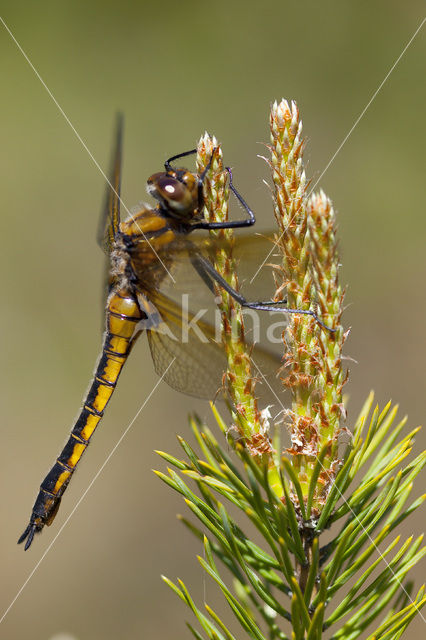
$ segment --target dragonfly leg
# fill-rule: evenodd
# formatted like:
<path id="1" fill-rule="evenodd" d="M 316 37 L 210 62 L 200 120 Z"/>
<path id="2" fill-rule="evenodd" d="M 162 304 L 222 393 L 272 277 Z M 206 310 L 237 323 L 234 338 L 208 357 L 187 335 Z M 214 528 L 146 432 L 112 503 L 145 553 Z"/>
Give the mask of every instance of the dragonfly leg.
<path id="1" fill-rule="evenodd" d="M 202 256 L 193 259 L 193 263 L 199 274 L 204 273 L 203 279 L 209 277 L 217 283 L 235 299 L 242 307 L 265 311 L 276 311 L 278 306 L 285 313 L 289 314 L 306 315 L 313 317 L 320 326 L 333 334 L 336 330 L 326 325 L 313 310 L 304 310 L 289 308 L 283 308 L 279 305 L 285 305 L 287 301 L 260 301 L 252 302 L 247 300 L 241 293 L 237 291 L 218 273 L 210 262 Z"/>
<path id="2" fill-rule="evenodd" d="M 254 225 L 256 221 L 254 213 L 247 203 L 234 186 L 232 174 L 230 167 L 226 167 L 230 177 L 229 187 L 242 206 L 248 214 L 248 218 L 242 220 L 218 222 L 210 222 L 204 221 L 191 225 L 191 230 L 200 229 L 212 230 L 223 229 L 242 228 Z M 209 167 L 209 164 L 202 176 L 204 176 Z"/>
<path id="3" fill-rule="evenodd" d="M 209 230 L 218 229 L 244 228 L 255 224 L 255 216 L 253 211 L 241 195 L 234 186 L 232 172 L 230 167 L 226 167 L 230 179 L 229 184 L 230 189 L 248 214 L 248 218 L 243 220 L 220 222 L 212 222 L 202 221 L 192 225 L 190 231 L 197 229 L 205 229 Z M 202 174 L 198 178 L 198 207 L 200 211 L 204 202 L 203 193 L 203 185 L 205 177 L 211 166 L 215 149 L 213 149 L 210 159 Z M 193 149 L 171 157 L 165 163 L 165 167 L 166 171 L 172 171 L 171 162 L 186 156 L 197 153 L 197 149 Z"/>
<path id="4" fill-rule="evenodd" d="M 29 524 L 17 542 L 25 544 L 25 551 L 29 548 L 36 533 L 41 531 L 45 525 L 51 524 L 58 510 L 61 498 L 81 457 L 88 445 L 95 429 L 103 416 L 104 410 L 116 386 L 118 378 L 132 346 L 139 333 L 137 325 L 145 315 L 140 309 L 137 299 L 127 291 L 112 293 L 108 301 L 107 310 L 107 324 L 102 351 L 95 371 L 93 380 L 86 397 L 80 414 L 63 449 L 52 468 L 44 479 L 33 507 Z"/>
<path id="5" fill-rule="evenodd" d="M 181 153 L 173 156 L 166 160 L 164 164 L 165 168 L 167 172 L 173 170 L 173 167 L 171 166 L 171 162 L 175 162 L 174 161 L 187 156 L 192 155 L 197 153 L 197 149 L 192 149 L 192 150 Z"/>

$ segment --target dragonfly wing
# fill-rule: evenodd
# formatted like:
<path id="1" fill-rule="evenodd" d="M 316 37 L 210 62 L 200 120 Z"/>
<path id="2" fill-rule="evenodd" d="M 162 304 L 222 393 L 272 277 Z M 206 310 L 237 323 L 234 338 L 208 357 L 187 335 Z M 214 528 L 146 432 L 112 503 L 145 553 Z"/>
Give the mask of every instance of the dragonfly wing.
<path id="1" fill-rule="evenodd" d="M 116 122 L 115 141 L 111 161 L 111 165 L 109 175 L 109 180 L 106 187 L 104 203 L 99 222 L 97 238 L 98 244 L 109 254 L 112 247 L 119 229 L 120 219 L 120 198 L 121 176 L 122 147 L 123 129 L 123 115 L 118 113 Z"/>
<path id="2" fill-rule="evenodd" d="M 153 301 L 157 315 L 147 333 L 155 370 L 171 387 L 181 392 L 198 397 L 214 400 L 218 392 L 222 387 L 222 379 L 227 367 L 227 362 L 224 348 L 220 343 L 220 327 L 217 328 L 188 311 L 164 296 L 156 294 Z M 253 374 L 257 381 L 256 394 L 261 402 L 261 406 L 272 405 L 281 410 L 283 387 L 277 375 L 281 362 L 280 355 L 267 350 L 258 344 L 248 347 L 252 350 Z M 156 316 L 151 311 L 150 318 Z"/>
<path id="3" fill-rule="evenodd" d="M 202 280 L 202 276 L 194 266 L 198 255 L 209 257 L 211 251 L 227 248 L 225 242 L 211 237 L 196 237 L 191 235 L 187 241 L 171 246 L 169 254 L 172 258 L 170 270 L 172 277 L 165 277 L 159 285 L 163 294 L 181 305 L 183 295 L 188 294 L 192 308 L 210 307 L 214 297 L 212 293 L 212 284 Z M 273 233 L 262 235 L 249 235 L 235 236 L 235 244 L 233 248 L 233 254 L 236 260 L 241 292 L 249 302 L 272 300 L 276 288 L 270 263 L 278 262 L 275 255 L 276 251 L 273 241 Z"/>
<path id="4" fill-rule="evenodd" d="M 196 350 L 189 352 L 186 344 L 184 349 L 181 344 L 168 336 L 156 331 L 148 331 L 148 340 L 156 373 L 171 387 L 180 392 L 197 397 L 214 400 L 221 387 L 220 375 L 215 376 L 214 371 L 219 374 L 225 370 L 226 362 L 223 354 L 211 344 L 205 344 Z"/>
<path id="5" fill-rule="evenodd" d="M 159 320 L 154 328 L 147 331 L 148 339 L 154 365 L 156 371 L 170 386 L 178 391 L 194 396 L 213 400 L 221 387 L 223 374 L 226 368 L 226 358 L 224 352 L 214 339 L 214 328 L 207 323 L 199 320 L 195 323 L 195 316 L 188 311 L 182 318 L 182 309 L 171 300 L 163 296 L 155 296 L 154 303 L 159 315 Z"/>
<path id="6" fill-rule="evenodd" d="M 110 254 L 120 223 L 120 198 L 121 176 L 122 143 L 123 133 L 123 116 L 118 113 L 116 122 L 115 141 L 112 156 L 108 182 L 106 186 L 104 202 L 99 221 L 97 236 L 97 241 L 106 254 L 104 272 L 102 295 L 103 311 L 105 308 L 107 299 L 110 292 L 111 283 L 110 276 Z M 102 331 L 104 327 L 104 319 L 103 317 Z"/>
<path id="7" fill-rule="evenodd" d="M 253 299 L 253 295 L 259 295 L 263 299 L 272 299 L 275 292 L 275 286 L 271 264 L 280 264 L 282 261 L 275 243 L 276 233 L 269 231 L 264 233 L 255 233 L 243 236 L 234 236 L 235 242 L 233 250 L 233 254 L 238 264 L 237 270 L 242 289 L 248 299 Z"/>

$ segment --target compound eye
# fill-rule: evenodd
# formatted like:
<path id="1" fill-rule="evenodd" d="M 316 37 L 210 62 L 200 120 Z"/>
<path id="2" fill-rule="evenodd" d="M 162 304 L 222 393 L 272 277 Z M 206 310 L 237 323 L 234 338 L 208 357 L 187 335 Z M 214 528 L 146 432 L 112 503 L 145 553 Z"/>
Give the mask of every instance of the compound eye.
<path id="1" fill-rule="evenodd" d="M 148 181 L 148 192 L 154 197 L 162 202 L 166 208 L 176 212 L 184 212 L 188 210 L 192 203 L 192 197 L 186 185 L 185 185 L 177 179 L 164 173 L 157 173 L 150 177 Z"/>
<path id="2" fill-rule="evenodd" d="M 168 177 L 166 177 L 159 180 L 157 184 L 157 189 L 162 195 L 165 200 L 169 200 L 174 202 L 178 202 L 185 198 L 185 196 L 187 189 L 183 184 L 176 179 Z"/>

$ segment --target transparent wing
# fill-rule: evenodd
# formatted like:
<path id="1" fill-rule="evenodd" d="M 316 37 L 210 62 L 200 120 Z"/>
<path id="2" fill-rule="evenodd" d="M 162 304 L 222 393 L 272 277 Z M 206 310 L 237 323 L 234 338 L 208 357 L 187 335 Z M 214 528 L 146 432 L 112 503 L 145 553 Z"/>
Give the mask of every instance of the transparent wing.
<path id="1" fill-rule="evenodd" d="M 122 114 L 117 114 L 116 125 L 114 139 L 115 139 L 111 162 L 109 177 L 109 182 L 106 187 L 105 198 L 99 222 L 97 238 L 98 244 L 109 254 L 119 228 L 120 220 L 120 198 L 121 176 L 122 147 L 123 129 L 123 118 Z"/>
<path id="2" fill-rule="evenodd" d="M 181 392 L 199 397 L 213 400 L 221 387 L 223 374 L 226 368 L 226 359 L 225 354 L 215 340 L 214 329 L 211 325 L 201 320 L 194 322 L 195 316 L 190 312 L 185 311 L 168 298 L 157 295 L 153 301 L 161 319 L 160 323 L 153 329 L 148 331 L 148 339 L 154 365 L 156 372 L 173 388 Z"/>
<path id="3" fill-rule="evenodd" d="M 148 330 L 148 338 L 155 370 L 171 387 L 181 392 L 198 397 L 214 400 L 218 392 L 222 387 L 222 380 L 227 364 L 224 348 L 220 343 L 220 326 L 214 326 L 200 318 L 200 310 L 196 315 L 186 308 L 182 308 L 164 296 L 157 294 L 152 301 L 158 314 L 153 327 Z M 281 362 L 280 355 L 255 344 L 252 349 L 253 375 L 257 379 L 256 394 L 261 399 L 261 405 L 272 404 L 280 411 L 282 402 L 283 388 L 277 374 Z"/>
<path id="4" fill-rule="evenodd" d="M 214 296 L 212 292 L 212 285 L 201 278 L 193 263 L 198 255 L 209 257 L 212 251 L 224 249 L 228 249 L 225 241 L 217 240 L 211 237 L 196 237 L 191 235 L 168 247 L 168 253 L 165 258 L 172 256 L 169 271 L 171 276 L 164 273 L 161 281 L 158 285 L 164 295 L 182 306 L 182 296 L 189 296 L 189 306 L 195 310 L 203 307 L 211 307 Z M 271 300 L 275 292 L 275 286 L 271 264 L 278 262 L 272 233 L 265 234 L 235 235 L 235 243 L 232 250 L 237 263 L 237 270 L 241 292 L 248 301 L 262 301 Z"/>
<path id="5" fill-rule="evenodd" d="M 109 175 L 109 182 L 106 186 L 104 202 L 98 225 L 97 240 L 98 243 L 106 254 L 104 268 L 102 296 L 102 311 L 104 311 L 111 286 L 110 275 L 110 254 L 120 223 L 120 199 L 121 177 L 122 142 L 123 134 L 123 118 L 122 114 L 117 114 L 116 125 L 114 140 L 114 144 Z M 104 315 L 102 318 L 102 332 L 104 328 Z"/>

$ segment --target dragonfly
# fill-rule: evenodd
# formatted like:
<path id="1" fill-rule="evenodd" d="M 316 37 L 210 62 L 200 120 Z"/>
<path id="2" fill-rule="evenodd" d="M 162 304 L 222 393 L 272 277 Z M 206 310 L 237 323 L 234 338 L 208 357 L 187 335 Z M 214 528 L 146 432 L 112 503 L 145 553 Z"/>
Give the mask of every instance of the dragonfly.
<path id="1" fill-rule="evenodd" d="M 147 181 L 147 191 L 157 202 L 156 206 L 141 205 L 125 220 L 121 222 L 120 197 L 123 129 L 123 119 L 120 115 L 117 120 L 110 175 L 98 233 L 98 242 L 107 253 L 106 317 L 103 344 L 91 384 L 65 446 L 41 484 L 28 525 L 18 541 L 25 544 L 25 551 L 30 547 L 36 534 L 52 523 L 58 511 L 62 497 L 116 387 L 120 373 L 137 339 L 144 331 L 147 335 L 155 370 L 169 385 L 180 392 L 211 399 L 216 396 L 226 364 L 225 354 L 215 339 L 215 329 L 207 321 L 198 321 L 197 326 L 207 340 L 202 342 L 190 331 L 183 342 L 179 337 L 183 321 L 182 307 L 166 292 L 174 289 L 173 268 L 180 264 L 190 268 L 212 297 L 215 283 L 224 289 L 244 307 L 260 311 L 275 311 L 282 301 L 250 302 L 240 292 L 233 289 L 214 268 L 207 256 L 207 250 L 215 238 L 188 238 L 194 231 L 251 227 L 255 222 L 254 213 L 235 187 L 229 170 L 229 187 L 248 215 L 243 219 L 223 222 L 207 222 L 203 215 L 203 183 L 211 161 L 201 175 L 171 164 L 196 152 L 196 149 L 173 156 L 164 163 L 164 171 L 153 174 Z M 278 369 L 279 359 L 259 348 L 256 358 L 269 369 Z M 246 236 L 237 240 L 244 255 L 253 249 L 258 237 Z M 322 324 L 315 312 L 286 308 L 285 312 L 312 315 Z M 185 320 L 190 323 L 195 317 L 190 313 Z"/>

